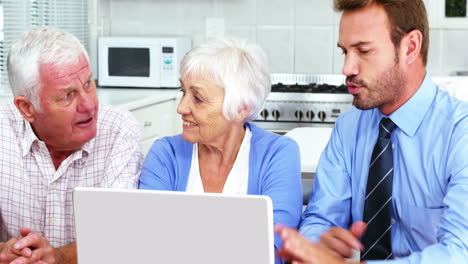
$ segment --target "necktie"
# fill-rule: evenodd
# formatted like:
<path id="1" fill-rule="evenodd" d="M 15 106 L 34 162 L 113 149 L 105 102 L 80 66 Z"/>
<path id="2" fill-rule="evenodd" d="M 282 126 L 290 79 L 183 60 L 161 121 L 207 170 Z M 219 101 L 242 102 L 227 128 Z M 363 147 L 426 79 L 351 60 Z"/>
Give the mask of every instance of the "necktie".
<path id="1" fill-rule="evenodd" d="M 392 224 L 391 220 L 392 202 L 393 164 L 392 146 L 390 136 L 393 130 L 397 126 L 388 118 L 383 118 L 380 123 L 379 130 L 379 135 L 373 151 L 369 170 L 364 209 L 364 220 L 367 224 L 367 228 L 362 240 L 365 250 L 361 256 L 361 260 L 384 259 L 392 258 L 391 239 L 391 228 Z"/>

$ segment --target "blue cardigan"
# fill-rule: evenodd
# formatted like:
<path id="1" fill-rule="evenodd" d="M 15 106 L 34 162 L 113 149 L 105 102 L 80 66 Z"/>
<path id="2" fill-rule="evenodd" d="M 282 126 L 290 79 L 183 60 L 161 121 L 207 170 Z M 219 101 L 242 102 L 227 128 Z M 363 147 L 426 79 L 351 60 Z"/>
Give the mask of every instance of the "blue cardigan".
<path id="1" fill-rule="evenodd" d="M 272 199 L 274 212 L 274 223 L 280 223 L 297 229 L 302 211 L 302 197 L 300 155 L 297 143 L 289 137 L 275 134 L 264 130 L 251 123 L 244 124 L 250 128 L 252 133 L 250 151 L 249 163 L 248 194 L 255 195 L 267 195 Z M 184 140 L 180 134 L 172 137 L 165 137 L 156 141 L 152 146 L 144 162 L 140 177 L 139 188 L 145 189 L 185 191 L 187 184 L 192 158 L 193 144 Z M 280 248 L 282 244 L 280 238 L 275 234 L 275 248 Z"/>

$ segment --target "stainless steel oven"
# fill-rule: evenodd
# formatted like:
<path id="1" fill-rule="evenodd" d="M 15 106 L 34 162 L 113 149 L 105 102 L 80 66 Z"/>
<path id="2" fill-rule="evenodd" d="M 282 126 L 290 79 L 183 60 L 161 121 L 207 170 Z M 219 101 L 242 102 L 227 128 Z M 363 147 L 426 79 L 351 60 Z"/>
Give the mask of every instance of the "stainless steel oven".
<path id="1" fill-rule="evenodd" d="M 339 115 L 349 109 L 352 105 L 352 96 L 348 94 L 346 86 L 344 85 L 345 77 L 341 75 L 310 75 L 288 74 L 272 74 L 272 89 L 270 94 L 266 101 L 263 109 L 254 121 L 255 124 L 267 130 L 283 134 L 297 127 L 324 126 L 332 127 Z"/>

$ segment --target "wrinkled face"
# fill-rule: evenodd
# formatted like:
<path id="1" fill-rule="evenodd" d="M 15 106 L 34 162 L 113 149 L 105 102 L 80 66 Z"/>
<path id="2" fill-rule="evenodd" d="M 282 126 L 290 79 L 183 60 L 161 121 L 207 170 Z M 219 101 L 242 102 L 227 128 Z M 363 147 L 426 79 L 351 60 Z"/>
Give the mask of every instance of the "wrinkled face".
<path id="1" fill-rule="evenodd" d="M 33 128 L 37 136 L 49 146 L 57 150 L 67 151 L 76 150 L 95 137 L 97 126 L 98 102 L 95 83 L 92 78 L 92 73 L 89 64 L 83 54 L 80 58 L 79 63 L 75 64 L 56 66 L 49 64 L 43 64 L 39 66 L 39 72 L 42 85 L 39 96 L 40 100 L 41 110 L 35 113 L 35 119 L 32 123 Z"/>
<path id="2" fill-rule="evenodd" d="M 349 93 L 354 97 L 353 104 L 360 109 L 367 109 L 378 107 L 383 113 L 387 109 L 393 109 L 396 102 L 401 94 L 405 80 L 400 67 L 398 50 L 394 46 L 390 38 L 389 23 L 388 18 L 382 6 L 374 4 L 361 9 L 344 12 L 341 19 L 340 25 L 338 47 L 341 48 L 345 56 L 345 62 L 343 68 L 343 74 L 347 76 L 346 81 Z"/>
<path id="3" fill-rule="evenodd" d="M 230 121 L 226 119 L 222 113 L 224 98 L 224 89 L 216 85 L 212 82 L 203 78 L 190 78 L 181 80 L 181 86 L 183 91 L 183 95 L 176 111 L 182 116 L 183 122 L 183 138 L 187 141 L 194 143 L 211 144 L 215 144 L 218 142 L 223 142 L 231 127 L 235 121 Z"/>

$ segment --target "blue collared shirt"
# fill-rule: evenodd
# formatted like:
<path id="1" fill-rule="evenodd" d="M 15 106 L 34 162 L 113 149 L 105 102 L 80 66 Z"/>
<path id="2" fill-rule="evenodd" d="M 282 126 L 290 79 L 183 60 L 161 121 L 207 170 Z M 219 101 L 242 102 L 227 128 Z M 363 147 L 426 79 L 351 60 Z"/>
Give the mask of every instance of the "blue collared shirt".
<path id="1" fill-rule="evenodd" d="M 436 87 L 427 74 L 420 88 L 406 103 L 389 116 L 398 127 L 392 133 L 394 169 L 393 176 L 393 209 L 392 216 L 395 223 L 391 230 L 393 254 L 396 259 L 384 263 L 468 263 L 468 103 L 459 101 Z M 331 138 L 320 159 L 310 200 L 301 222 L 300 231 L 312 241 L 317 241 L 320 234 L 335 226 L 347 229 L 354 221 L 362 221 L 368 171 L 373 148 L 377 139 L 379 122 L 384 116 L 378 109 L 362 110 L 354 108 L 341 115 L 333 130 Z"/>

